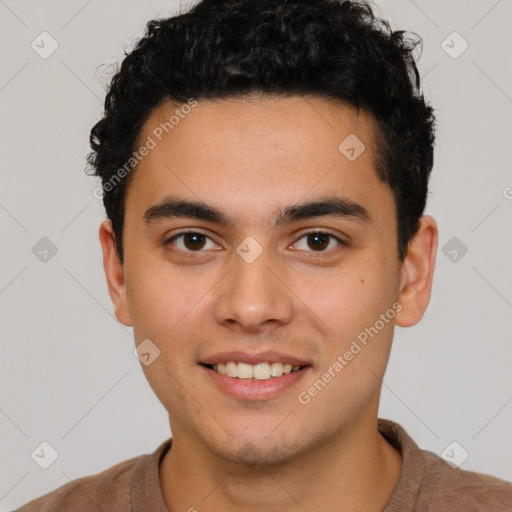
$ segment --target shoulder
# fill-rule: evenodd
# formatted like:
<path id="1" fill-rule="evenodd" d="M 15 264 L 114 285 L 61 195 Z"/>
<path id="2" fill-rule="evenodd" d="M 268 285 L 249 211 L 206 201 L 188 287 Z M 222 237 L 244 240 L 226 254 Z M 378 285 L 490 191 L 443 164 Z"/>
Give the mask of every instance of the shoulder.
<path id="1" fill-rule="evenodd" d="M 464 510 L 471 511 L 488 511 L 503 512 L 512 510 L 512 483 L 487 474 L 466 470 L 457 467 L 453 467 L 435 453 L 426 450 L 422 450 L 425 462 L 425 472 L 418 501 L 423 501 L 431 506 L 436 503 L 440 510 L 454 510 L 458 507 L 464 506 Z"/>
<path id="2" fill-rule="evenodd" d="M 119 463 L 99 473 L 83 477 L 69 482 L 49 493 L 33 500 L 15 511 L 16 512 L 78 512 L 94 510 L 131 511 L 130 486 L 133 472 L 137 463 L 142 462 L 149 456 L 145 454 Z"/>
<path id="3" fill-rule="evenodd" d="M 460 510 L 467 512 L 512 512 L 512 483 L 487 474 L 462 469 L 451 465 L 444 459 L 431 451 L 420 448 L 400 424 L 380 418 L 378 424 L 380 433 L 402 454 L 403 461 L 400 481 L 385 512 L 405 511 L 438 512 L 450 512 Z"/>

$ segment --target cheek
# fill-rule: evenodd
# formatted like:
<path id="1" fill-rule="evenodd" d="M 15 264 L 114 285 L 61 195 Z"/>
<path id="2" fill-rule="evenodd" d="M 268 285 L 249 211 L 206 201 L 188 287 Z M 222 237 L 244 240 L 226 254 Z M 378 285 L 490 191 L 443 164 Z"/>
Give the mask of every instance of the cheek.
<path id="1" fill-rule="evenodd" d="M 380 264 L 375 265 L 353 266 L 340 270 L 335 270 L 323 279 L 305 279 L 296 284 L 297 295 L 304 298 L 304 314 L 311 318 L 316 316 L 325 326 L 320 330 L 330 337 L 335 337 L 345 341 L 354 337 L 363 329 L 372 325 L 391 307 L 398 295 L 398 291 L 390 283 L 391 270 Z"/>
<path id="2" fill-rule="evenodd" d="M 166 260 L 164 256 L 148 255 L 149 251 L 145 253 L 141 250 L 128 264 L 125 277 L 128 302 L 134 325 L 134 332 L 139 331 L 139 336 L 164 340 L 171 340 L 174 333 L 178 332 L 182 334 L 187 325 L 196 320 L 200 310 L 204 307 L 203 300 L 211 289 L 214 282 L 214 277 L 206 272 L 200 273 L 182 269 Z"/>
<path id="3" fill-rule="evenodd" d="M 177 419 L 186 423 L 188 418 L 200 417 L 202 412 L 201 401 L 191 399 L 191 397 L 200 397 L 202 390 L 198 388 L 192 377 L 191 379 L 190 373 L 185 371 L 183 367 L 183 360 L 185 356 L 181 354 L 179 347 L 170 345 L 166 345 L 160 356 L 150 366 L 143 366 L 143 371 L 147 380 L 155 395 L 167 411 L 173 411 L 173 416 Z"/>

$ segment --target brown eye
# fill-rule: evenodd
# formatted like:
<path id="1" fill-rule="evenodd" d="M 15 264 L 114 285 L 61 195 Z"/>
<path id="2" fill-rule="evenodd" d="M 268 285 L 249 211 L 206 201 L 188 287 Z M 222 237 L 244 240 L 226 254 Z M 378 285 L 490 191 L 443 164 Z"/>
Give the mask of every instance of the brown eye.
<path id="1" fill-rule="evenodd" d="M 303 250 L 310 252 L 329 252 L 325 250 L 331 246 L 334 240 L 334 247 L 336 244 L 340 245 L 344 245 L 344 243 L 341 239 L 330 233 L 318 231 L 313 231 L 315 232 L 306 233 L 302 236 L 296 244 L 298 249 Z M 303 243 L 301 248 L 301 240 L 305 240 L 307 242 L 305 244 Z"/>
<path id="2" fill-rule="evenodd" d="M 205 236 L 201 234 L 195 233 L 187 233 L 184 237 L 184 244 L 187 248 L 191 250 L 195 250 L 203 248 L 205 244 Z"/>
<path id="3" fill-rule="evenodd" d="M 207 248 L 212 248 L 216 246 L 211 239 L 203 233 L 189 231 L 191 232 L 183 232 L 176 235 L 169 239 L 166 243 L 166 245 L 170 244 L 179 249 L 185 252 L 201 252 L 202 249 Z M 212 246 L 207 247 L 209 241 Z"/>
<path id="4" fill-rule="evenodd" d="M 329 241 L 330 236 L 324 233 L 315 233 L 307 235 L 308 245 L 311 248 L 315 250 L 323 250 L 329 245 Z"/>

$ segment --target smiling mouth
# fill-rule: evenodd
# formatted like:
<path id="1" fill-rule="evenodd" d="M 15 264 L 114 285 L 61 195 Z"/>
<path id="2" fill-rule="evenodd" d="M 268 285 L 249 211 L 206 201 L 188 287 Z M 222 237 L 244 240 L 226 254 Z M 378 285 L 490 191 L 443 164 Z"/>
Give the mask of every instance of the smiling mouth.
<path id="1" fill-rule="evenodd" d="M 293 366 L 290 364 L 283 364 L 279 362 L 264 362 L 253 365 L 245 363 L 233 361 L 229 361 L 225 363 L 221 362 L 214 364 L 208 364 L 200 363 L 204 366 L 220 374 L 236 379 L 244 380 L 263 381 L 268 380 L 299 371 L 309 365 L 299 366 Z"/>

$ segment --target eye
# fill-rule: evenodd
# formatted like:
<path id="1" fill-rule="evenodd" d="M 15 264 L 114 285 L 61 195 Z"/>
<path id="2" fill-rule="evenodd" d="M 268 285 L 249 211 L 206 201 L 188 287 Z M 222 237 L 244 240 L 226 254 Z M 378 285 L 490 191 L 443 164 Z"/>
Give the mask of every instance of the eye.
<path id="1" fill-rule="evenodd" d="M 174 235 L 165 242 L 165 245 L 173 245 L 175 248 L 184 252 L 203 252 L 202 249 L 215 249 L 217 246 L 210 237 L 204 233 L 197 231 L 183 231 Z M 338 237 L 328 232 L 320 231 L 311 231 L 302 235 L 297 242 L 293 245 L 300 250 L 305 250 L 308 252 L 325 252 L 334 245 L 346 245 L 344 241 Z"/>
<path id="2" fill-rule="evenodd" d="M 336 236 L 330 233 L 321 231 L 313 231 L 304 234 L 295 244 L 295 246 L 299 246 L 298 249 L 303 250 L 309 250 L 303 246 L 309 247 L 313 250 L 308 252 L 328 252 L 325 250 L 332 246 L 333 241 L 339 245 L 346 245 L 343 240 Z M 300 248 L 301 240 L 305 239 L 306 243 L 301 246 Z"/>
<path id="3" fill-rule="evenodd" d="M 216 244 L 205 234 L 197 231 L 185 231 L 175 235 L 166 241 L 164 245 L 172 244 L 178 249 L 187 252 L 199 252 L 204 248 L 208 249 L 215 248 Z M 210 243 L 210 247 L 208 247 L 208 240 Z"/>

